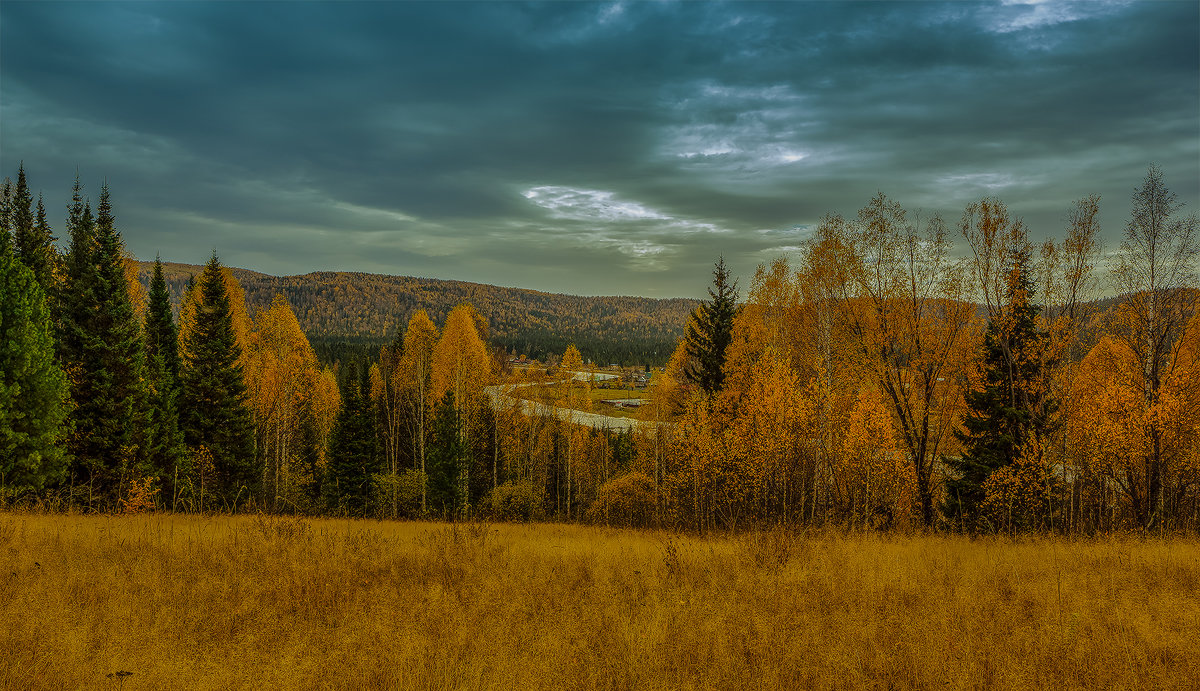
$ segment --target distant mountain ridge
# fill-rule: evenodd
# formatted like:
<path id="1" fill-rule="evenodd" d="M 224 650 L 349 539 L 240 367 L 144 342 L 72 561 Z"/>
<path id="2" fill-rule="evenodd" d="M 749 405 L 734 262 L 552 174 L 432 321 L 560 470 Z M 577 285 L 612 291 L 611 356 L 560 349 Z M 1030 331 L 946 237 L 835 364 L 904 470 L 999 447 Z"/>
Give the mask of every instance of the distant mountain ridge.
<path id="1" fill-rule="evenodd" d="M 380 345 L 391 341 L 417 309 L 425 309 L 440 328 L 448 311 L 460 303 L 469 302 L 489 321 L 491 343 L 513 352 L 538 358 L 561 353 L 573 342 L 586 357 L 600 364 L 662 364 L 668 359 L 699 301 L 685 298 L 662 299 L 623 296 L 603 297 L 573 296 L 459 281 L 347 272 L 319 272 L 290 276 L 276 276 L 230 267 L 245 291 L 248 312 L 253 316 L 257 309 L 268 306 L 276 293 L 284 295 L 310 339 Z M 164 262 L 164 276 L 176 306 L 190 277 L 199 275 L 203 266 Z M 153 262 L 139 262 L 139 278 L 147 286 L 153 271 Z"/>

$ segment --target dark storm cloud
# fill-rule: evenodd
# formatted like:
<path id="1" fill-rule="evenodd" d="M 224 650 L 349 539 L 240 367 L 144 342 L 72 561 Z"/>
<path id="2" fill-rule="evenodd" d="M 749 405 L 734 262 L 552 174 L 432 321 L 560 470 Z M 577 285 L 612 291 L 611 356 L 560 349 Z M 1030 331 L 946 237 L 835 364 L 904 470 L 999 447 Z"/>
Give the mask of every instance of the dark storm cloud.
<path id="1" fill-rule="evenodd" d="M 723 253 L 741 274 L 797 244 L 826 212 L 851 214 L 877 191 L 955 221 L 966 201 L 998 194 L 1041 235 L 1059 233 L 1069 201 L 1094 192 L 1103 194 L 1104 223 L 1111 242 L 1124 226 L 1130 192 L 1154 161 L 1191 210 L 1200 202 L 1200 13 L 1194 3 L 923 4 L 470 3 L 4 3 L 0 8 L 0 162 L 8 175 L 22 158 L 57 218 L 77 167 L 91 189 L 107 176 L 128 244 L 139 255 L 200 262 L 214 246 L 228 262 L 277 273 L 343 269 L 440 276 L 569 292 L 701 294 L 712 258 Z"/>

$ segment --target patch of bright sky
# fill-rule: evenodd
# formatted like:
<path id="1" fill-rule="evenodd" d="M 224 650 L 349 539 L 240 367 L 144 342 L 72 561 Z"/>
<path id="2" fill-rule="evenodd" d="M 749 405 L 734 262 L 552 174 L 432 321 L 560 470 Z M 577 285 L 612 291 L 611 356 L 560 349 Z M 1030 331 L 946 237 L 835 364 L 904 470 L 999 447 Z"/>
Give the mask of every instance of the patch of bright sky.
<path id="1" fill-rule="evenodd" d="M 525 198 L 549 211 L 552 217 L 572 220 L 613 222 L 647 220 L 669 220 L 670 217 L 636 202 L 618 200 L 612 192 L 597 190 L 578 189 L 560 186 L 541 186 L 531 188 L 522 193 Z"/>
<path id="2" fill-rule="evenodd" d="M 660 153 L 668 158 L 681 159 L 689 164 L 722 167 L 750 171 L 792 164 L 808 158 L 811 154 L 804 145 L 800 130 L 808 124 L 801 107 L 803 97 L 787 86 L 743 87 L 704 82 L 671 105 L 676 112 L 687 115 L 693 121 L 667 127 L 663 134 Z M 711 113 L 714 106 L 737 112 L 731 123 L 721 118 L 710 121 L 696 120 L 694 113 Z"/>
<path id="3" fill-rule="evenodd" d="M 722 233 L 727 231 L 711 223 L 674 216 L 649 207 L 639 202 L 618 199 L 612 191 L 581 189 L 562 186 L 538 186 L 527 190 L 521 194 L 531 202 L 549 211 L 552 218 L 606 224 L 616 224 L 638 222 L 648 222 L 674 232 L 697 232 Z"/>
<path id="4" fill-rule="evenodd" d="M 1084 2 L 1070 2 L 1059 0 L 1001 0 L 1001 11 L 989 27 L 994 33 L 1007 33 L 1031 29 L 1036 29 L 1079 20 L 1087 17 L 1106 14 L 1130 2 L 1122 0 L 1088 0 Z"/>

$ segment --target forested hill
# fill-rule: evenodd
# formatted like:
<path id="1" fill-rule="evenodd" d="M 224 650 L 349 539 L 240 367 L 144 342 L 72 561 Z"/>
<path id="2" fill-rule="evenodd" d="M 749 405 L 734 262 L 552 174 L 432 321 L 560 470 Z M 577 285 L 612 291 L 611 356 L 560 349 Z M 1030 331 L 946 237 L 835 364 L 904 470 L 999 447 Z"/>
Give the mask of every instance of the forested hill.
<path id="1" fill-rule="evenodd" d="M 372 345 L 389 342 L 417 309 L 425 309 L 439 327 L 452 307 L 468 301 L 489 321 L 491 343 L 513 352 L 539 358 L 549 354 L 560 354 L 573 342 L 586 357 L 602 364 L 662 364 L 668 359 L 698 301 L 689 299 L 655 299 L 635 297 L 581 297 L 457 281 L 346 272 L 323 272 L 277 277 L 234 267 L 233 272 L 245 291 L 248 311 L 252 316 L 259 307 L 267 307 L 277 292 L 289 301 L 302 327 L 319 349 L 331 342 Z M 164 274 L 176 306 L 190 277 L 201 273 L 203 266 L 164 262 Z M 140 262 L 140 279 L 148 286 L 153 269 L 153 262 Z"/>

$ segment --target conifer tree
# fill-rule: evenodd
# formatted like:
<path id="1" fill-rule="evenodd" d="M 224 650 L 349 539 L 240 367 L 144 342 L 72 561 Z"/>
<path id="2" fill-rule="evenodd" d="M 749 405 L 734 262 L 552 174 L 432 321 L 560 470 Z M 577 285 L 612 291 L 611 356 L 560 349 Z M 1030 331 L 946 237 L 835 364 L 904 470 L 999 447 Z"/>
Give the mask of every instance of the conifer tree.
<path id="1" fill-rule="evenodd" d="M 22 163 L 19 167 L 17 181 L 10 196 L 8 213 L 18 256 L 19 258 L 23 247 L 31 244 L 33 225 L 32 196 L 29 190 L 26 175 Z"/>
<path id="2" fill-rule="evenodd" d="M 328 454 L 328 474 L 326 488 L 332 507 L 346 513 L 362 513 L 370 496 L 373 475 L 380 470 L 380 452 L 375 427 L 375 417 L 370 395 L 370 381 L 366 365 L 351 365 L 342 386 L 342 406 L 337 416 Z"/>
<path id="3" fill-rule="evenodd" d="M 693 313 L 689 322 L 685 340 L 687 353 L 693 361 L 684 370 L 685 377 L 709 394 L 719 392 L 723 387 L 726 350 L 732 339 L 733 320 L 737 313 L 737 283 L 731 280 L 722 256 L 716 264 L 713 273 L 713 285 L 707 290 L 711 300 L 702 303 Z"/>
<path id="4" fill-rule="evenodd" d="M 122 262 L 120 237 L 115 228 L 107 188 L 103 189 L 97 217 L 93 219 L 90 205 L 82 199 L 77 179 L 68 216 L 71 244 L 66 263 L 66 278 L 60 294 L 60 360 L 71 382 L 73 430 L 69 450 L 73 455 L 72 481 L 89 486 L 89 502 L 111 502 L 130 471 L 140 473 L 138 436 L 143 428 L 141 376 L 142 360 L 140 333 L 129 298 Z"/>
<path id="5" fill-rule="evenodd" d="M 435 409 L 432 424 L 432 440 L 427 452 L 428 484 L 428 494 L 427 505 L 429 510 L 436 511 L 447 517 L 455 516 L 464 500 L 460 478 L 462 468 L 467 462 L 467 447 L 461 431 L 462 421 L 457 413 L 453 391 L 448 389 Z"/>
<path id="6" fill-rule="evenodd" d="M 166 372 L 172 385 L 176 384 L 179 376 L 179 352 L 178 331 L 174 322 L 170 298 L 163 273 L 161 259 L 156 257 L 153 276 L 150 287 L 145 323 L 146 354 L 148 360 L 157 357 L 162 359 Z"/>
<path id="7" fill-rule="evenodd" d="M 0 244 L 0 352 L 0 491 L 38 490 L 65 477 L 67 461 L 60 440 L 69 405 L 67 381 L 54 357 L 53 329 L 44 294 L 30 270 L 17 260 L 9 246 Z"/>
<path id="8" fill-rule="evenodd" d="M 255 461 L 253 427 L 242 368 L 238 361 L 242 353 L 234 333 L 231 307 L 218 258 L 214 252 L 201 275 L 197 288 L 200 292 L 200 300 L 196 306 L 193 326 L 186 333 L 182 343 L 180 417 L 185 443 L 192 449 L 207 448 L 227 500 L 232 501 L 245 497 L 244 489 L 253 489 L 260 474 Z"/>
<path id="9" fill-rule="evenodd" d="M 0 187 L 0 252 L 9 251 L 13 251 L 13 242 L 11 230 L 11 199 L 13 192 L 11 180 L 6 177 Z"/>
<path id="10" fill-rule="evenodd" d="M 156 258 L 155 267 L 145 319 L 145 350 L 147 397 L 146 459 L 150 467 L 169 484 L 170 493 L 174 497 L 176 479 L 187 475 L 188 469 L 184 464 L 185 459 L 183 437 L 179 425 L 178 396 L 179 355 L 178 350 L 178 336 L 172 316 L 171 304 L 162 271 L 161 259 Z"/>
<path id="11" fill-rule="evenodd" d="M 21 261 L 34 273 L 35 278 L 46 294 L 50 295 L 55 288 L 56 279 L 55 275 L 60 259 L 53 243 L 56 239 L 53 235 L 46 217 L 46 211 L 40 194 L 36 206 L 36 214 L 32 223 L 27 232 L 18 237 L 17 247 Z"/>
<path id="12" fill-rule="evenodd" d="M 36 258 L 27 256 L 35 245 L 34 236 L 34 221 L 31 192 L 28 187 L 26 175 L 22 163 L 18 171 L 17 181 L 9 199 L 7 212 L 10 226 L 13 234 L 13 240 L 16 256 L 29 268 L 33 269 L 30 261 Z"/>
<path id="13" fill-rule="evenodd" d="M 34 214 L 32 197 L 23 166 L 19 167 L 17 183 L 8 200 L 6 212 L 13 235 L 12 242 L 18 259 L 31 270 L 45 294 L 49 295 L 53 287 L 54 275 L 54 267 L 57 261 L 57 254 L 53 244 L 54 239 L 48 224 L 42 199 L 39 194 L 36 215 Z"/>
<path id="14" fill-rule="evenodd" d="M 1045 360 L 1049 336 L 1037 326 L 1038 307 L 1032 303 L 1033 286 L 1028 271 L 1029 245 L 1021 241 L 1013 249 L 1007 282 L 1007 305 L 989 322 L 985 336 L 982 370 L 982 387 L 965 394 L 969 411 L 963 422 L 965 431 L 955 433 L 964 446 L 962 457 L 945 459 L 947 464 L 958 476 L 947 480 L 947 495 L 944 510 L 949 518 L 962 526 L 973 529 L 981 527 L 979 512 L 985 498 L 985 482 L 995 471 L 1012 465 L 1026 453 L 1037 453 L 1038 444 L 1052 428 L 1051 417 L 1059 404 L 1049 396 L 1048 377 L 1053 363 Z"/>
<path id="15" fill-rule="evenodd" d="M 89 352 L 97 347 L 95 335 L 90 332 L 90 320 L 93 310 L 96 276 L 93 258 L 95 247 L 94 222 L 89 205 L 82 199 L 80 182 L 76 179 L 68 212 L 67 227 L 71 239 L 65 259 L 65 275 L 57 300 L 59 307 L 58 338 L 56 342 L 60 362 L 66 370 L 72 385 L 72 398 L 90 395 L 88 388 L 91 382 L 80 369 Z"/>

